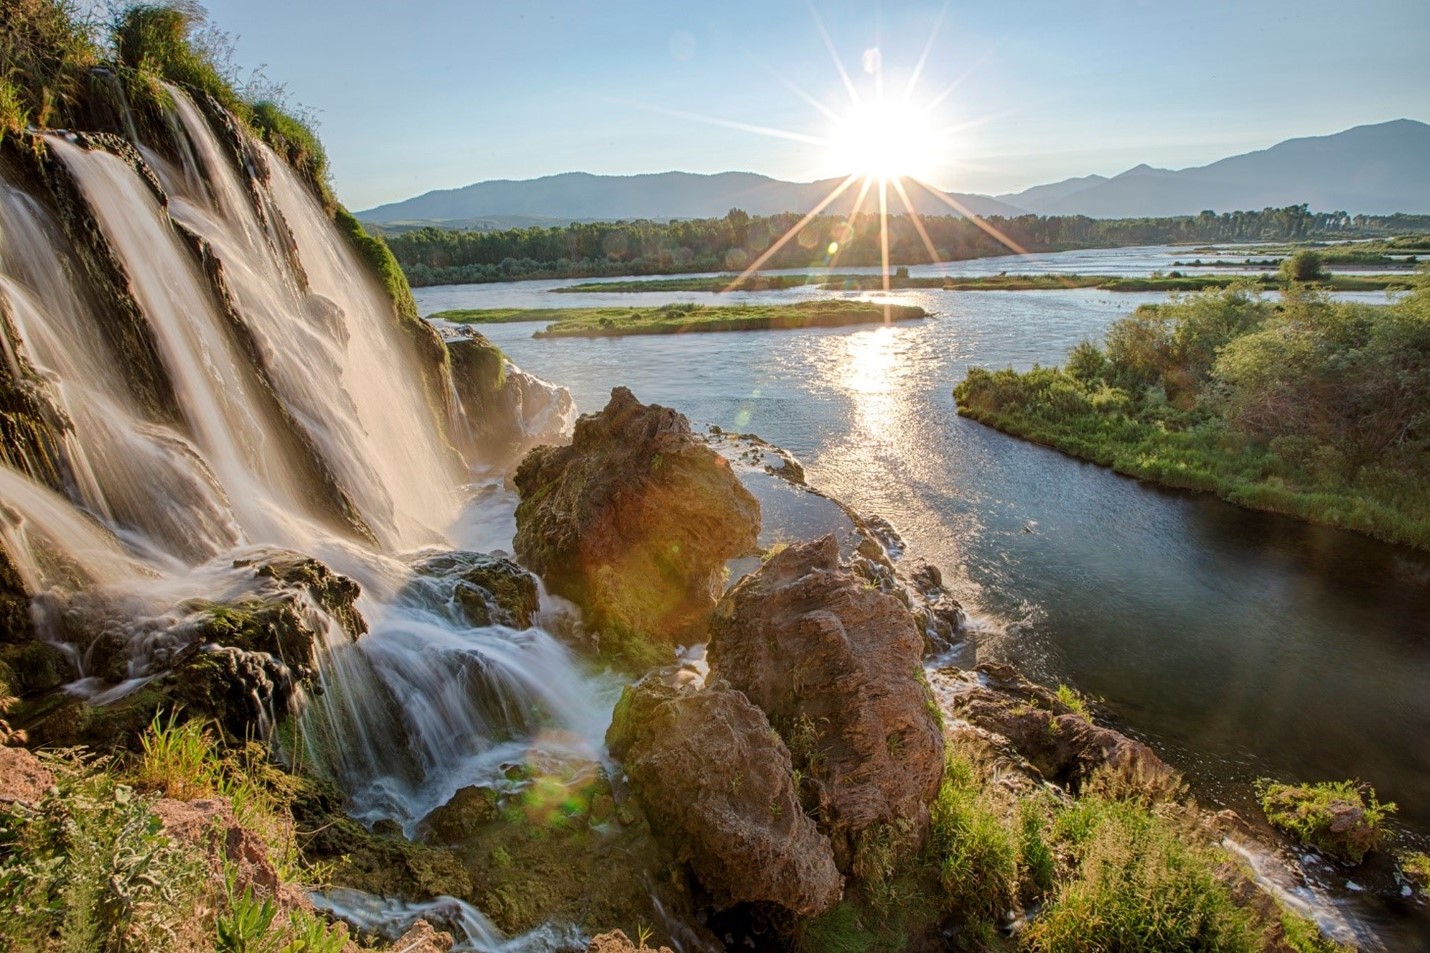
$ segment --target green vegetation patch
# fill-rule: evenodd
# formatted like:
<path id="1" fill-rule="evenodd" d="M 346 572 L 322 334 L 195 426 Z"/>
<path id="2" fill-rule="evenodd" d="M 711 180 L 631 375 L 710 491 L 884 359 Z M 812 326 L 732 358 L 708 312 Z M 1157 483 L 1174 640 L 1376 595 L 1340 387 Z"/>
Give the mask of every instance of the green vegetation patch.
<path id="1" fill-rule="evenodd" d="M 338 953 L 348 942 L 347 930 L 301 909 L 282 910 L 267 890 L 261 896 L 250 882 L 238 888 L 241 871 L 225 858 L 222 882 L 216 882 L 217 865 L 202 845 L 167 835 L 154 811 L 158 797 L 229 799 L 235 820 L 262 841 L 279 879 L 299 891 L 322 874 L 301 864 L 296 845 L 297 830 L 290 811 L 294 779 L 271 765 L 261 744 L 221 752 L 212 734 L 196 721 L 179 725 L 172 719 L 154 721 L 143 740 L 144 755 L 130 764 L 108 759 L 84 761 L 72 753 L 45 757 L 44 764 L 56 784 L 35 803 L 0 803 L 0 951 L 103 950 L 205 951 L 278 950 Z"/>
<path id="2" fill-rule="evenodd" d="M 1226 886 L 1216 876 L 1221 858 L 1178 829 L 1175 822 L 1136 802 L 1083 798 L 1057 816 L 1050 836 L 1057 850 L 1071 857 L 1075 869 L 1056 889 L 1047 908 L 1032 923 L 1020 946 L 1032 953 L 1091 953 L 1114 950 L 1130 953 L 1177 951 L 1250 951 L 1262 949 L 1261 936 L 1250 913 L 1235 904 Z"/>
<path id="3" fill-rule="evenodd" d="M 746 305 L 711 307 L 695 304 L 677 304 L 648 308 L 592 308 L 455 310 L 439 312 L 429 317 L 457 323 L 485 324 L 536 321 L 551 322 L 534 337 L 592 337 L 842 326 L 924 318 L 928 313 L 920 307 L 859 301 L 832 300 L 773 305 Z"/>
<path id="4" fill-rule="evenodd" d="M 955 390 L 961 414 L 1004 431 L 1161 485 L 1213 493 L 1233 503 L 1363 532 L 1388 541 L 1430 548 L 1430 404 L 1430 293 L 1422 277 L 1420 288 L 1387 307 L 1337 302 L 1293 282 L 1281 303 L 1266 301 L 1244 284 L 1143 308 L 1108 328 L 1103 348 L 1085 341 L 1072 351 L 1064 368 L 1035 367 L 1027 372 L 973 368 Z"/>
<path id="5" fill-rule="evenodd" d="M 1379 845 L 1385 820 L 1398 809 L 1394 803 L 1380 803 L 1370 785 L 1348 780 L 1299 785 L 1279 784 L 1263 780 L 1258 786 L 1259 801 L 1270 824 L 1306 845 L 1351 864 L 1359 864 L 1367 853 Z"/>

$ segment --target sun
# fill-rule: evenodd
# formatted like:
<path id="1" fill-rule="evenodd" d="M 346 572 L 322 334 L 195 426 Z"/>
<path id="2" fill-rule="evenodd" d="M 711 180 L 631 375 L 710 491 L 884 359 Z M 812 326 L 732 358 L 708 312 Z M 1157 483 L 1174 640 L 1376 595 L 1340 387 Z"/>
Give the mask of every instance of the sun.
<path id="1" fill-rule="evenodd" d="M 843 174 L 883 181 L 926 178 L 941 165 L 943 146 L 926 113 L 909 102 L 901 100 L 874 100 L 855 103 L 835 126 L 830 142 L 829 166 Z"/>

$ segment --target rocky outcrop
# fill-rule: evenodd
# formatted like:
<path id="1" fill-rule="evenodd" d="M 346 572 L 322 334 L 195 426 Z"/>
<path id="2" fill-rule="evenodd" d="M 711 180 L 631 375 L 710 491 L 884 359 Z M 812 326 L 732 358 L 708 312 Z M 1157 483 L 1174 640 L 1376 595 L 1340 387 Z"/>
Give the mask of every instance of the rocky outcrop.
<path id="1" fill-rule="evenodd" d="M 1048 780 L 1077 793 L 1103 767 L 1113 770 L 1128 784 L 1159 794 L 1178 785 L 1176 773 L 1145 745 L 1114 730 L 1096 725 L 1085 713 L 1069 706 L 1050 690 L 1026 680 L 1010 666 L 988 663 L 978 666 L 976 679 L 954 688 L 947 707 L 950 715 L 1007 738 L 1017 752 Z"/>
<path id="2" fill-rule="evenodd" d="M 312 905 L 304 892 L 293 885 L 283 882 L 263 840 L 259 835 L 239 822 L 228 799 L 217 797 L 190 801 L 162 798 L 153 803 L 152 810 L 165 833 L 175 841 L 197 848 L 206 856 L 212 877 L 219 880 L 231 875 L 236 893 L 251 889 L 255 896 L 276 898 L 283 908 L 313 910 Z"/>
<path id="3" fill-rule="evenodd" d="M 722 678 L 762 710 L 784 738 L 794 756 L 795 766 L 811 779 L 820 826 L 834 841 L 842 869 L 849 869 L 859 836 L 873 825 L 911 819 L 921 828 L 943 772 L 943 739 L 921 664 L 922 638 L 905 604 L 841 567 L 836 539 L 829 536 L 779 552 L 724 596 L 712 621 L 709 655 L 712 678 Z"/>
<path id="4" fill-rule="evenodd" d="M 803 811 L 793 784 L 791 756 L 763 713 L 738 692 L 718 682 L 701 689 L 669 686 L 651 675 L 623 693 L 606 740 L 613 755 L 623 760 L 631 788 L 645 809 L 653 828 L 673 845 L 720 907 L 754 901 L 774 904 L 800 916 L 814 916 L 838 902 L 843 887 L 830 842 Z"/>
<path id="5" fill-rule="evenodd" d="M 519 629 L 531 627 L 538 605 L 537 580 L 528 572 L 509 560 L 479 553 L 451 552 L 423 557 L 412 565 L 422 582 L 431 581 L 441 592 L 441 597 L 452 607 L 454 614 L 476 628 L 496 624 Z"/>
<path id="6" fill-rule="evenodd" d="M 235 560 L 213 599 L 190 600 L 164 610 L 136 603 L 137 595 L 93 589 L 41 601 L 47 627 L 66 652 L 41 643 L 30 643 L 31 654 L 44 650 L 65 664 L 64 679 L 83 675 L 111 685 L 134 679 L 149 679 L 111 704 L 96 708 L 73 696 L 52 695 L 21 707 L 20 721 L 37 744 L 107 746 L 132 744 L 158 709 L 182 708 L 186 717 L 211 718 L 233 739 L 257 736 L 294 710 L 300 687 L 314 680 L 318 655 L 333 624 L 354 640 L 366 631 L 366 624 L 355 606 L 359 585 L 315 559 L 276 549 Z"/>
<path id="7" fill-rule="evenodd" d="M 581 604 L 591 625 L 612 641 L 688 642 L 701 640 L 720 591 L 725 561 L 755 548 L 759 524 L 759 504 L 731 471 L 729 464 L 691 433 L 687 419 L 672 409 L 639 403 L 629 390 L 617 387 L 604 411 L 578 420 L 570 447 L 539 447 L 526 457 L 514 476 L 522 500 L 517 512 L 516 551 L 523 563 L 541 575 L 552 591 Z"/>
<path id="8" fill-rule="evenodd" d="M 457 401 L 452 429 L 453 439 L 470 464 L 501 464 L 535 445 L 561 443 L 575 416 L 575 408 L 568 389 L 552 385 L 518 369 L 484 336 L 467 327 L 447 326 L 443 337 L 451 357 L 452 380 Z"/>

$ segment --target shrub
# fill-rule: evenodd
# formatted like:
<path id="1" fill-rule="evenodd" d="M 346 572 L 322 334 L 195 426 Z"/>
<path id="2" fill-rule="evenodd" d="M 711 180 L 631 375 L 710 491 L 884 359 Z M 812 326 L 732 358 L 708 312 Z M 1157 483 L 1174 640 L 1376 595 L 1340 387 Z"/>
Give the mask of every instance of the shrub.
<path id="1" fill-rule="evenodd" d="M 1250 915 L 1234 905 L 1227 888 L 1215 878 L 1215 858 L 1146 807 L 1087 796 L 1063 812 L 1054 823 L 1054 838 L 1074 857 L 1076 872 L 1059 886 L 1050 903 L 1024 934 L 1024 946 L 1035 953 L 1090 953 L 1113 950 L 1123 953 L 1172 953 L 1176 951 L 1252 951 L 1260 948 Z"/>
<path id="2" fill-rule="evenodd" d="M 198 90 L 211 96 L 242 121 L 248 121 L 252 110 L 235 90 L 230 77 L 224 75 L 216 63 L 214 53 L 196 42 L 195 34 L 205 23 L 204 11 L 197 3 L 176 2 L 171 4 L 140 3 L 126 8 L 118 14 L 111 31 L 111 42 L 121 63 L 142 75 L 151 75 Z"/>
<path id="3" fill-rule="evenodd" d="M 1263 812 L 1273 826 L 1325 854 L 1353 864 L 1359 864 L 1366 854 L 1380 843 L 1384 820 L 1397 809 L 1394 803 L 1379 803 L 1371 786 L 1351 780 L 1300 785 L 1277 784 L 1264 779 L 1258 783 L 1258 795 Z"/>
<path id="4" fill-rule="evenodd" d="M 205 884 L 205 866 L 197 856 L 172 844 L 162 833 L 145 800 L 106 770 L 86 770 L 77 761 L 56 759 L 49 766 L 56 775 L 57 788 L 32 809 L 15 804 L 0 809 L 0 949 L 15 951 L 44 949 L 83 950 L 193 950 L 196 937 L 190 913 L 199 907 Z"/>
<path id="5" fill-rule="evenodd" d="M 1280 275 L 1284 280 L 1292 282 L 1313 282 L 1322 280 L 1327 276 L 1323 269 L 1323 258 L 1318 252 L 1303 248 L 1284 259 L 1280 266 Z"/>
<path id="6" fill-rule="evenodd" d="M 283 110 L 280 105 L 270 100 L 263 100 L 252 104 L 251 123 L 273 149 L 285 158 L 289 164 L 304 174 L 318 187 L 327 188 L 328 160 L 325 150 L 315 132 L 309 124 Z"/>

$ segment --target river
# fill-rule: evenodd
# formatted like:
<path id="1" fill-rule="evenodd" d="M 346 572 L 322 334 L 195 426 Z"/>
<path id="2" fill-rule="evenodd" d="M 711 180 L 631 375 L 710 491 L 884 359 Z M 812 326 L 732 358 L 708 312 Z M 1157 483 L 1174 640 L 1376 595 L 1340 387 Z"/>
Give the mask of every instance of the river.
<path id="1" fill-rule="evenodd" d="M 939 566 L 977 623 L 962 664 L 976 657 L 1013 661 L 1044 681 L 1065 681 L 1100 700 L 1099 711 L 1156 746 L 1211 800 L 1245 808 L 1254 778 L 1318 780 L 1359 777 L 1402 806 L 1397 822 L 1410 840 L 1423 841 L 1430 822 L 1430 556 L 1358 536 L 1154 487 L 999 433 L 957 416 L 951 390 L 969 367 L 1058 363 L 1080 339 L 1098 339 L 1110 321 L 1163 294 L 1116 294 L 1104 291 L 960 292 L 898 292 L 896 301 L 924 305 L 933 319 L 878 327 L 614 338 L 534 340 L 535 323 L 496 325 L 481 329 L 523 368 L 569 387 L 581 411 L 599 410 L 613 385 L 629 385 L 640 399 L 676 407 L 698 424 L 757 434 L 790 450 L 806 464 L 810 483 L 891 521 L 916 551 Z M 420 288 L 416 294 L 423 314 L 449 308 L 628 305 L 717 300 L 710 294 L 549 294 L 571 280 Z M 1155 247 L 1076 252 L 953 263 L 950 274 L 1075 272 L 1137 275 L 1166 269 L 1183 250 Z M 785 301 L 821 294 L 804 289 L 727 295 L 730 301 Z M 938 274 L 942 266 L 920 266 L 912 274 Z M 1383 302 L 1380 293 L 1346 296 Z"/>

